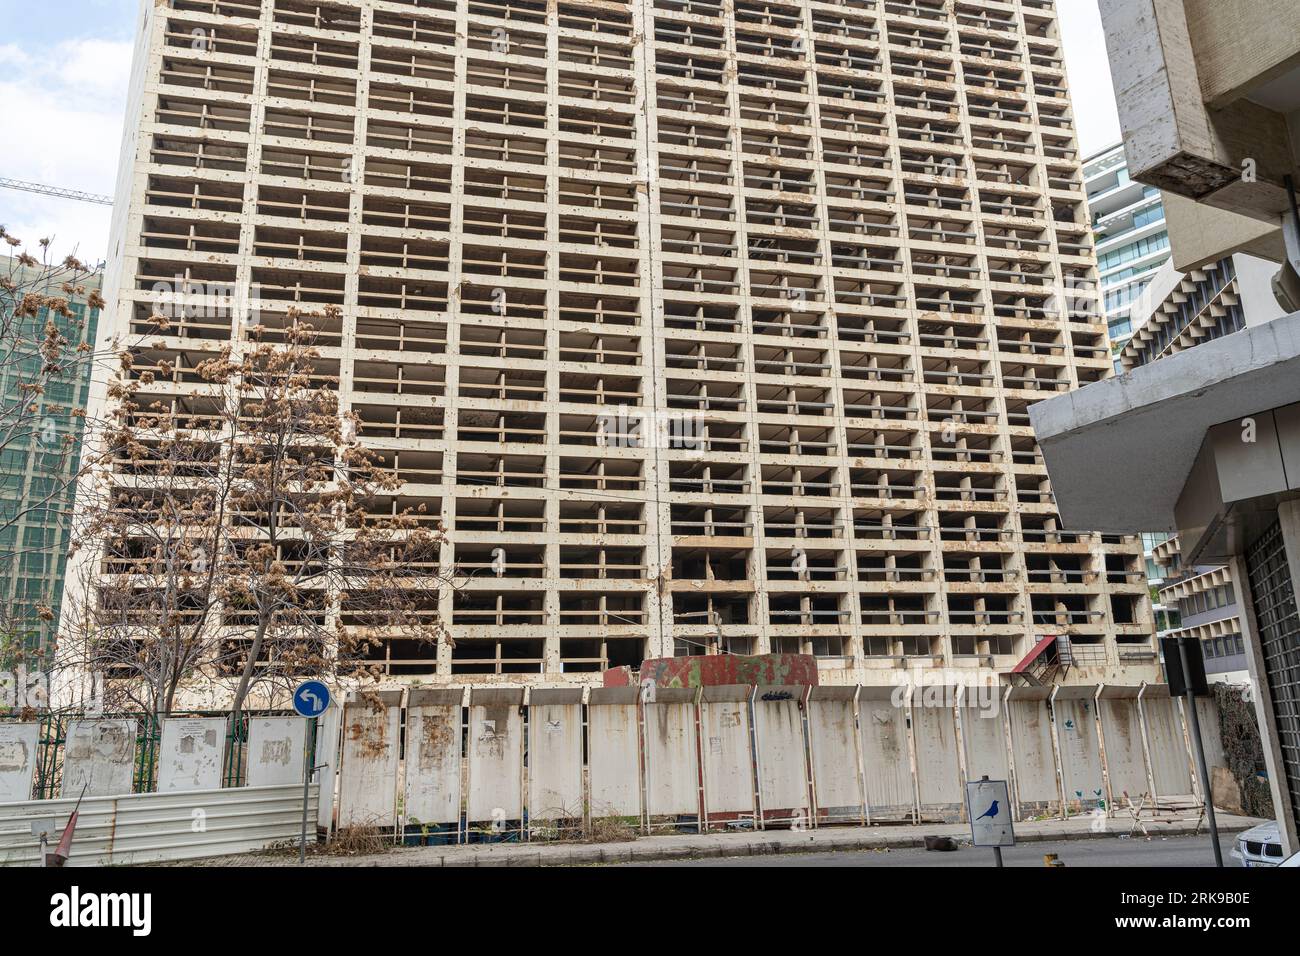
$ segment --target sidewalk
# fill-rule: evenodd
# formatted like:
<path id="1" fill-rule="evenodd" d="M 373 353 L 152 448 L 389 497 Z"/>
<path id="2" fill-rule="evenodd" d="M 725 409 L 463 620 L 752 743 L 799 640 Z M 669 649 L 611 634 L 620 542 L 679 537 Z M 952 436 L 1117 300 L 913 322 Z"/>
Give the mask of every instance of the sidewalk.
<path id="1" fill-rule="evenodd" d="M 384 853 L 351 857 L 318 854 L 309 857 L 306 865 L 324 867 L 379 866 L 568 866 L 711 857 L 728 857 L 922 847 L 926 835 L 951 836 L 961 844 L 970 841 L 969 824 L 931 824 L 918 826 L 824 827 L 814 830 L 642 836 L 634 840 L 612 843 L 522 843 L 416 847 L 396 847 Z M 1133 822 L 1126 812 L 1107 820 L 1107 830 L 1093 833 L 1093 817 L 1085 814 L 1066 820 L 1025 821 L 1015 825 L 1017 843 L 1115 838 L 1127 835 Z M 296 854 L 284 852 L 240 855 L 193 861 L 176 865 L 243 866 L 298 866 Z M 1172 822 L 1143 821 L 1152 838 L 1193 834 L 1198 816 L 1193 811 Z M 1265 821 L 1220 812 L 1216 818 L 1222 833 L 1242 831 Z M 1146 839 L 1139 828 L 1131 839 Z"/>

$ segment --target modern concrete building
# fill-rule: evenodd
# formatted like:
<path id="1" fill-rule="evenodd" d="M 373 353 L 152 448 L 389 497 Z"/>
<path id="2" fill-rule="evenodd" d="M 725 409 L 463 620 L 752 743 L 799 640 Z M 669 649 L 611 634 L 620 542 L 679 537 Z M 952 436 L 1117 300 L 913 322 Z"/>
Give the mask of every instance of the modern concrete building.
<path id="1" fill-rule="evenodd" d="M 1083 160 L 1083 174 L 1093 228 L 1103 302 L 1112 351 L 1117 354 L 1124 348 L 1143 316 L 1135 306 L 1147 285 L 1169 259 L 1169 243 L 1160 191 L 1136 181 L 1129 176 L 1122 144 L 1117 144 Z"/>
<path id="2" fill-rule="evenodd" d="M 1166 247 L 1162 265 L 1143 279 L 1139 290 L 1125 308 L 1123 321 L 1132 325 L 1116 357 L 1117 368 L 1125 372 L 1253 325 L 1261 324 L 1282 316 L 1271 282 L 1278 265 L 1241 252 L 1181 273 L 1175 270 Z M 1178 535 L 1148 532 L 1142 535 L 1151 585 L 1159 590 L 1159 599 L 1154 608 L 1159 638 L 1184 633 L 1202 641 L 1208 675 L 1215 680 L 1243 682 L 1248 678 L 1230 567 L 1211 565 L 1181 566 Z"/>
<path id="3" fill-rule="evenodd" d="M 1117 358 L 1117 365 L 1126 372 L 1195 346 L 1282 316 L 1271 283 L 1277 264 L 1239 252 L 1180 274 L 1169 260 L 1149 278 L 1131 305 L 1134 327 Z M 1247 678 L 1230 569 L 1223 566 L 1205 565 L 1181 566 L 1178 535 L 1145 533 L 1143 538 L 1151 582 L 1160 591 L 1155 610 L 1159 637 L 1187 634 L 1202 641 L 1207 672 L 1214 680 L 1242 682 Z"/>
<path id="4" fill-rule="evenodd" d="M 1030 404 L 1112 374 L 1087 208 L 1053 2 L 736 0 L 274 0 L 145 2 L 115 226 L 106 334 L 148 333 L 135 369 L 175 368 L 147 390 L 162 401 L 186 402 L 195 364 L 243 335 L 247 308 L 272 327 L 292 308 L 341 307 L 342 323 L 325 329 L 324 360 L 365 439 L 409 484 L 389 508 L 421 503 L 448 528 L 443 564 L 465 577 L 438 609 L 457 642 L 433 655 L 392 637 L 380 654 L 392 680 L 592 682 L 604 667 L 691 653 L 814 653 L 826 682 L 890 683 L 903 667 L 957 670 L 1001 681 L 1032 651 L 1072 682 L 1158 680 L 1146 575 L 1136 537 L 1062 530 L 1028 415 Z M 161 335 L 150 320 L 169 284 L 205 308 Z"/>
<path id="5" fill-rule="evenodd" d="M 1274 293 L 1272 281 L 1278 270 L 1278 264 L 1243 253 L 1236 253 L 1181 273 L 1169 262 L 1159 270 L 1136 301 L 1134 310 L 1140 317 L 1127 343 L 1117 356 L 1122 371 L 1127 372 L 1168 356 L 1239 331 L 1247 326 L 1261 325 L 1285 314 Z"/>
<path id="6" fill-rule="evenodd" d="M 1135 178 L 1182 197 L 1166 204 L 1176 269 L 1187 272 L 1245 250 L 1275 261 L 1273 287 L 1285 315 L 1271 320 L 1243 311 L 1244 327 L 1031 409 L 1065 526 L 1177 531 L 1184 566 L 1228 564 L 1239 602 L 1238 622 L 1254 694 L 1274 803 L 1287 852 L 1300 849 L 1300 617 L 1295 596 L 1300 584 L 1300 311 L 1300 223 L 1294 188 L 1300 165 L 1292 135 L 1300 106 L 1300 6 L 1273 0 L 1102 0 L 1101 6 L 1129 167 Z M 1169 352 L 1183 342 L 1182 318 L 1166 326 Z M 1193 320 L 1207 335 L 1230 331 L 1219 320 Z M 1156 339 L 1146 355 L 1167 351 Z"/>
<path id="7" fill-rule="evenodd" d="M 73 500 L 73 482 L 80 466 L 80 436 L 84 422 L 73 411 L 87 407 L 93 361 L 73 362 L 76 377 L 51 376 L 40 395 L 31 395 L 23 386 L 37 380 L 44 359 L 30 341 L 26 352 L 15 349 L 4 356 L 0 374 L 0 399 L 6 409 L 19 409 L 25 400 L 36 404 L 27 415 L 6 415 L 4 446 L 0 454 L 0 633 L 19 638 L 27 648 L 48 648 L 56 634 L 63 593 Z M 72 351 L 95 340 L 100 311 L 75 300 L 69 302 L 70 319 L 47 309 L 26 329 L 40 329 L 52 320 Z M 68 274 L 55 270 L 22 266 L 7 258 L 0 266 L 0 276 L 11 278 L 32 294 L 61 296 Z M 100 277 L 96 275 L 77 280 L 87 291 L 99 289 Z M 39 612 L 46 607 L 55 613 L 52 621 Z"/>

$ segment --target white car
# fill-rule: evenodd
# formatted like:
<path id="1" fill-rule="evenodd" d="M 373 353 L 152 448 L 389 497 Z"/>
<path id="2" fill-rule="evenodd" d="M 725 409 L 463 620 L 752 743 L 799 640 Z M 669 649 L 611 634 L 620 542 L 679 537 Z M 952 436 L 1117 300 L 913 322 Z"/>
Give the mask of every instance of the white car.
<path id="1" fill-rule="evenodd" d="M 1285 856 L 1278 825 L 1274 820 L 1252 828 L 1238 835 L 1235 847 L 1230 854 L 1246 867 L 1300 866 L 1297 860 L 1300 854 L 1295 855 L 1284 863 Z"/>

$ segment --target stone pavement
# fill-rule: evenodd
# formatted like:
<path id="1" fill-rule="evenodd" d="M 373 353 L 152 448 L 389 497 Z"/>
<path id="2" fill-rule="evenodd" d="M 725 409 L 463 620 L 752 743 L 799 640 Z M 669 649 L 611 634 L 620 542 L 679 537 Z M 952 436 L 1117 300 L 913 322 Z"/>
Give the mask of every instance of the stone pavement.
<path id="1" fill-rule="evenodd" d="M 354 856 L 338 856 L 317 852 L 308 857 L 307 865 L 327 867 L 374 866 L 562 866 L 622 863 L 636 861 L 868 850 L 887 851 L 894 848 L 922 847 L 926 835 L 950 836 L 962 843 L 970 841 L 969 824 L 945 824 L 857 826 L 829 826 L 803 831 L 779 830 L 644 836 L 623 842 L 485 843 L 454 846 L 396 847 L 383 853 Z M 1066 820 L 1055 819 L 1024 821 L 1015 824 L 1016 842 L 1127 838 L 1133 821 L 1127 812 L 1117 812 L 1102 830 L 1094 830 L 1095 819 L 1086 813 Z M 263 866 L 298 866 L 296 852 L 281 851 L 214 858 L 172 865 Z M 1162 822 L 1143 821 L 1152 839 L 1194 833 L 1197 825 L 1197 812 L 1184 812 Z M 1217 819 L 1221 833 L 1241 831 L 1265 821 L 1219 812 Z M 1146 839 L 1140 829 L 1131 838 Z"/>

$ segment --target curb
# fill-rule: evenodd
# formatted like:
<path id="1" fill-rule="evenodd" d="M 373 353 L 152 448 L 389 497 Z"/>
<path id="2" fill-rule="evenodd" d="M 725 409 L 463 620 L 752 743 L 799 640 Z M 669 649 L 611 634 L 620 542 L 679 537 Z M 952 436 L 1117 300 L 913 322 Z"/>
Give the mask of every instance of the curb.
<path id="1" fill-rule="evenodd" d="M 657 846 L 639 841 L 623 844 L 570 847 L 566 853 L 561 847 L 502 854 L 480 853 L 459 858 L 444 856 L 415 864 L 447 867 L 474 866 L 546 867 L 551 866 L 608 865 L 624 863 L 842 852 L 873 850 L 916 849 L 924 847 L 924 838 L 908 835 L 847 837 L 797 843 L 774 840 L 729 843 L 720 841 L 694 846 Z M 1118 832 L 1056 831 L 1018 833 L 1017 844 L 1126 838 Z M 1151 833 L 1151 837 L 1188 836 L 1198 832 L 1193 823 L 1171 825 Z M 1245 831 L 1249 826 L 1234 824 L 1220 827 L 1220 834 Z M 391 859 L 382 861 L 379 865 L 402 865 Z M 1205 834 L 1206 828 L 1202 824 L 1198 831 Z M 960 845 L 969 846 L 964 840 L 959 840 Z"/>

